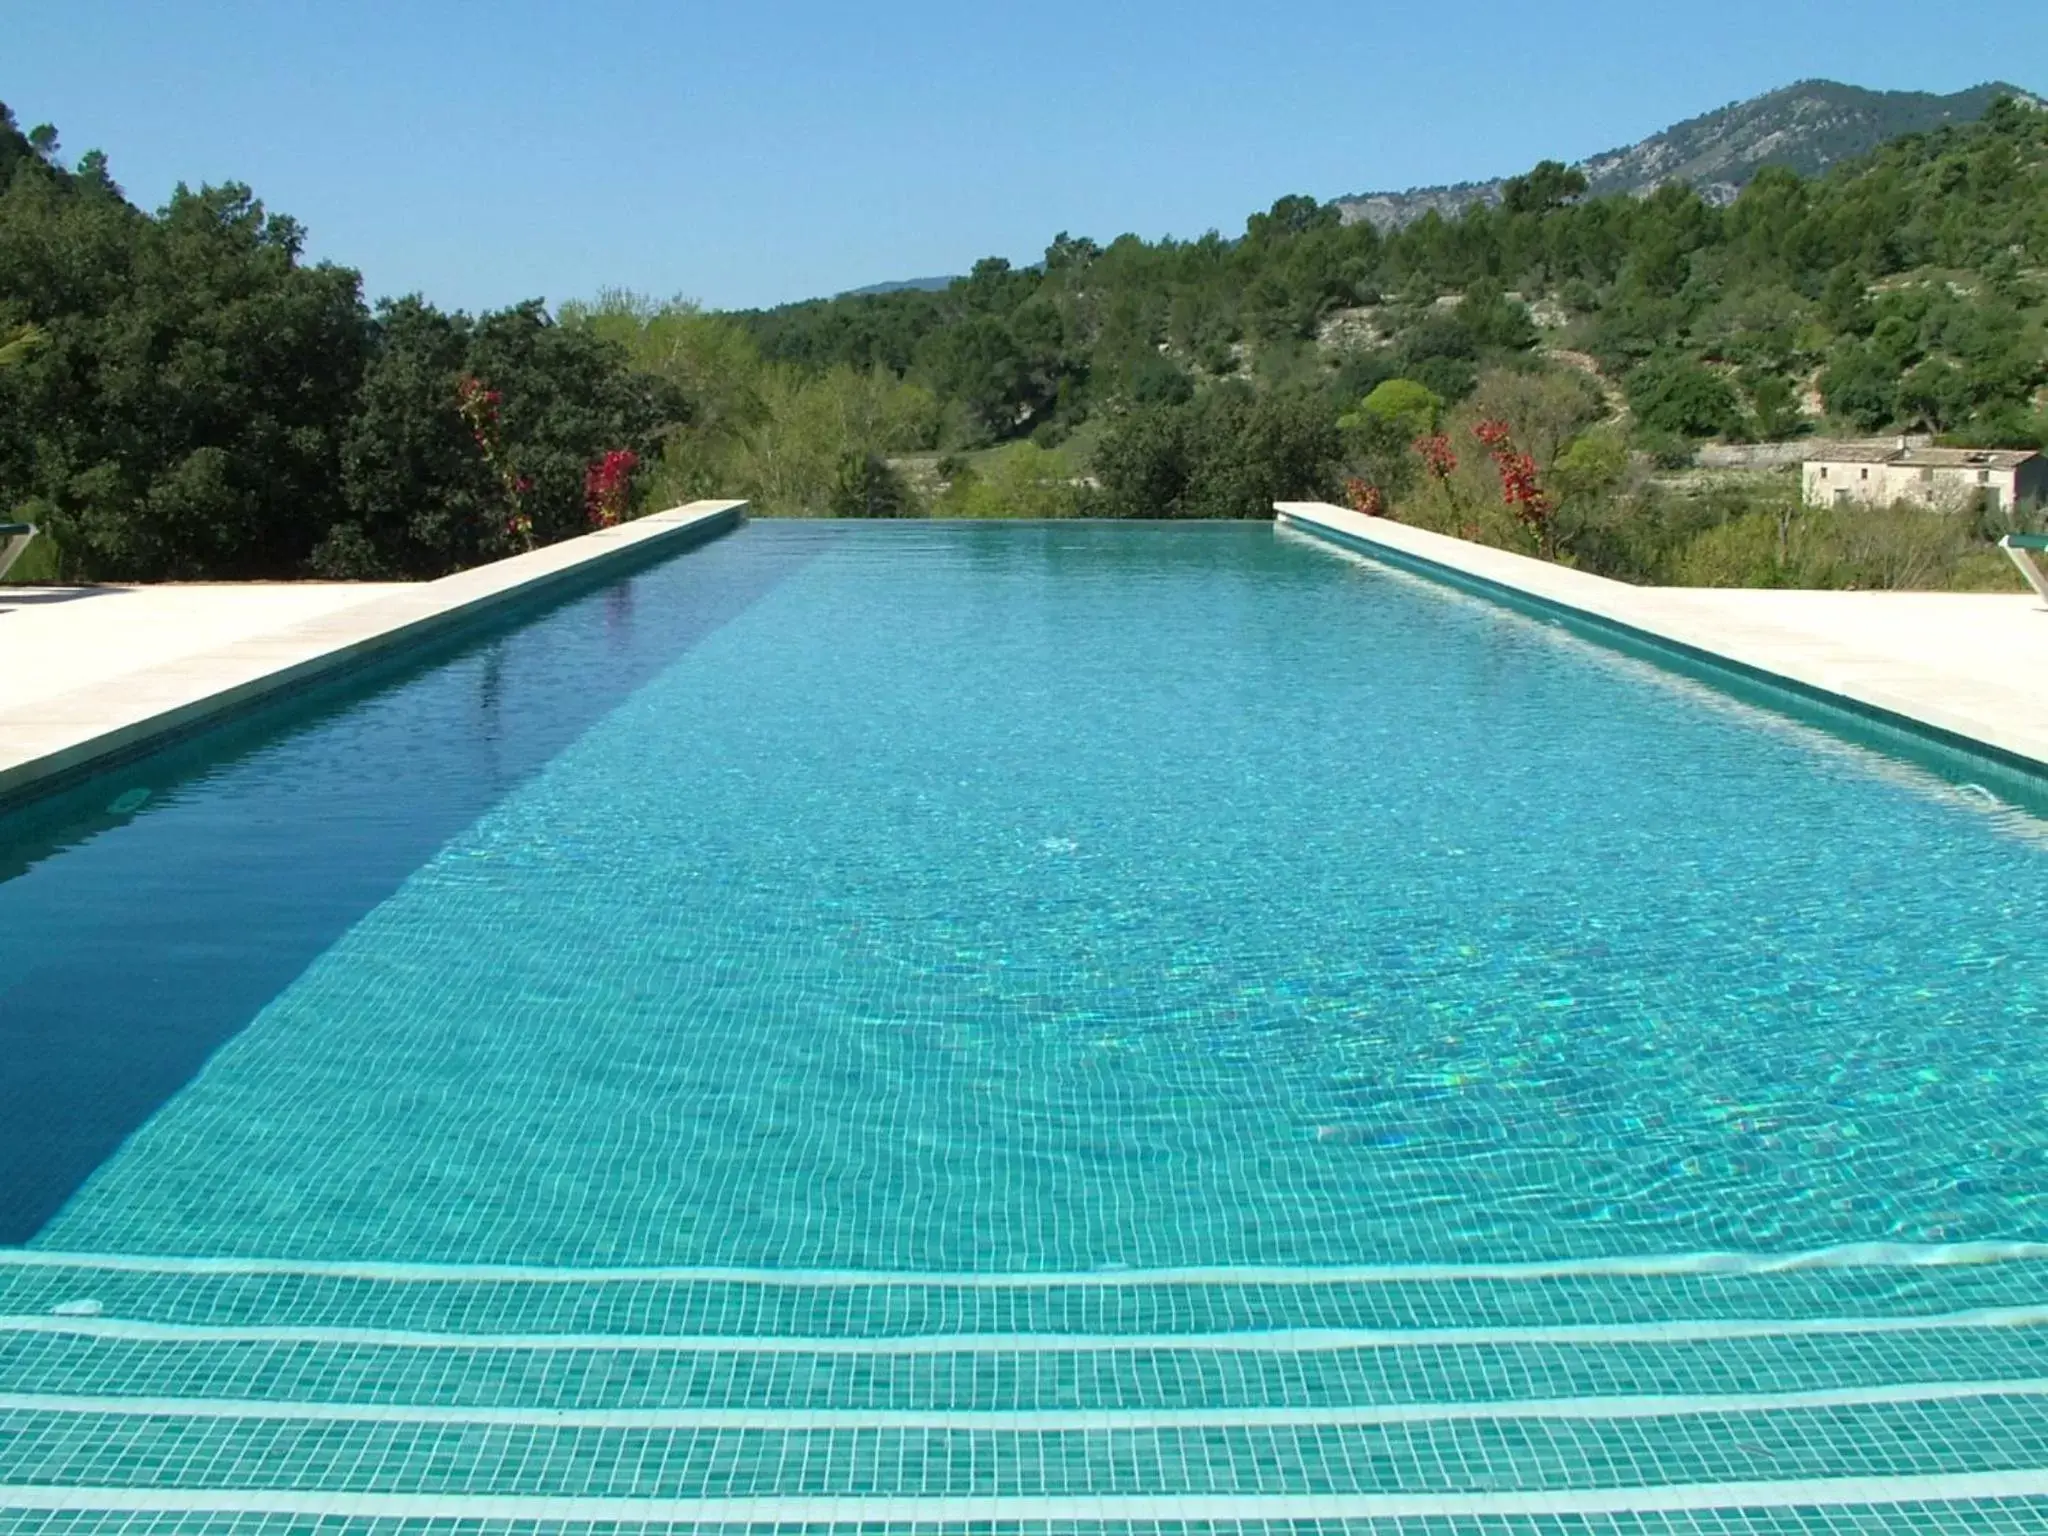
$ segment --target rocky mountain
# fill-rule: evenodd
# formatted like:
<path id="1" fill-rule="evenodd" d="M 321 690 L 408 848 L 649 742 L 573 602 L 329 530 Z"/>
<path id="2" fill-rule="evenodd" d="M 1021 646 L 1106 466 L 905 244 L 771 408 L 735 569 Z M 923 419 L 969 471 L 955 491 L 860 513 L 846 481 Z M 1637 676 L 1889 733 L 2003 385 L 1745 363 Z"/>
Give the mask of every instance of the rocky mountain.
<path id="1" fill-rule="evenodd" d="M 2048 108 L 2042 97 L 1999 81 L 1948 95 L 1902 91 L 1878 92 L 1824 80 L 1803 82 L 1681 122 L 1633 145 L 1590 157 L 1579 163 L 1593 195 L 1624 193 L 1643 195 L 1672 180 L 1690 182 L 1712 201 L 1727 202 L 1765 165 L 1782 165 L 1809 176 L 1901 135 L 1978 119 L 1999 96 L 2014 96 L 2037 108 Z M 1434 209 L 1447 218 L 1476 202 L 1498 203 L 1505 178 L 1392 193 L 1367 193 L 1335 199 L 1347 223 L 1367 220 L 1382 228 L 1400 227 Z"/>
<path id="2" fill-rule="evenodd" d="M 943 291 L 958 279 L 952 276 L 932 276 L 879 283 L 848 290 L 837 297 L 853 297 L 874 296 L 909 291 Z"/>

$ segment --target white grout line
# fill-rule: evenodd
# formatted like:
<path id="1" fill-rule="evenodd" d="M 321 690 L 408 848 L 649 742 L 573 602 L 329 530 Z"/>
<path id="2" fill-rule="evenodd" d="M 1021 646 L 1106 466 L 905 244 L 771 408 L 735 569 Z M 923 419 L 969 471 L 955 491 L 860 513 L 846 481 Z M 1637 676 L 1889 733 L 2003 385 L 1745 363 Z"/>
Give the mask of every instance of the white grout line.
<path id="1" fill-rule="evenodd" d="M 1022 1334 L 970 1333 L 860 1337 L 746 1336 L 576 1333 L 479 1334 L 331 1326 L 178 1324 L 81 1316 L 0 1316 L 0 1333 L 60 1335 L 165 1343 L 296 1343 L 453 1350 L 592 1351 L 880 1357 L 949 1354 L 1043 1354 L 1152 1352 L 1279 1353 L 1505 1344 L 1599 1345 L 2037 1327 L 2048 1325 L 2048 1305 L 1888 1317 L 1763 1320 L 1681 1320 L 1627 1323 L 1397 1329 L 1298 1329 L 1196 1334 Z"/>
<path id="2" fill-rule="evenodd" d="M 1367 1406 L 1164 1409 L 947 1410 L 797 1409 L 580 1409 L 168 1398 L 0 1393 L 0 1412 L 214 1420 L 488 1425 L 615 1430 L 818 1432 L 884 1430 L 997 1433 L 1145 1432 L 1211 1428 L 1346 1427 L 1484 1420 L 1618 1420 L 1740 1414 L 2048 1396 L 2048 1378 L 2007 1381 L 1917 1383 L 1770 1393 L 1592 1397 Z"/>
<path id="3" fill-rule="evenodd" d="M 2048 1469 L 2014 1471 L 1557 1490 L 1423 1494 L 971 1496 L 930 1498 L 809 1496 L 689 1499 L 221 1490 L 0 1485 L 0 1509 L 60 1512 L 144 1512 L 170 1514 L 343 1515 L 373 1519 L 643 1521 L 748 1524 L 909 1523 L 1019 1521 L 1217 1521 L 1626 1514 L 1631 1512 L 1850 1507 L 2048 1497 Z"/>
<path id="4" fill-rule="evenodd" d="M 1117 1288 L 1180 1285 L 1295 1285 L 1550 1279 L 1576 1277 L 1735 1276 L 1853 1268 L 1924 1268 L 2008 1262 L 2048 1262 L 2048 1243 L 2011 1241 L 1952 1244 L 1861 1243 L 1788 1254 L 1722 1252 L 1504 1263 L 1301 1266 L 1226 1265 L 1002 1273 L 720 1266 L 552 1267 L 511 1264 L 419 1263 L 77 1253 L 0 1247 L 0 1266 L 172 1274 L 328 1277 L 399 1282 L 529 1282 L 534 1283 L 691 1282 L 824 1287 L 949 1287 L 967 1289 Z"/>

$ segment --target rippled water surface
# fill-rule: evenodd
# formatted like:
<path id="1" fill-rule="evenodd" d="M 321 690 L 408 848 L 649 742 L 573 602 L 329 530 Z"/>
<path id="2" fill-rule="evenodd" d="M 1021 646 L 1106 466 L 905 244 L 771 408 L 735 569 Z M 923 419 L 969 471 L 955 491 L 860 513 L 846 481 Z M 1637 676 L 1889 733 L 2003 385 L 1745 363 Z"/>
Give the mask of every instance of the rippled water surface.
<path id="1" fill-rule="evenodd" d="M 2048 929 L 2048 865 L 2036 822 L 1909 768 L 1501 610 L 1252 525 L 754 525 L 417 672 L 203 742 L 4 824 L 20 874 L 0 887 L 0 1107 L 37 1117 L 43 1139 L 0 1164 L 0 1213 L 48 1248 L 319 1258 L 993 1269 L 1538 1259 L 2048 1236 L 2048 1061 L 2038 940 Z M 141 808 L 77 819 L 143 788 Z"/>

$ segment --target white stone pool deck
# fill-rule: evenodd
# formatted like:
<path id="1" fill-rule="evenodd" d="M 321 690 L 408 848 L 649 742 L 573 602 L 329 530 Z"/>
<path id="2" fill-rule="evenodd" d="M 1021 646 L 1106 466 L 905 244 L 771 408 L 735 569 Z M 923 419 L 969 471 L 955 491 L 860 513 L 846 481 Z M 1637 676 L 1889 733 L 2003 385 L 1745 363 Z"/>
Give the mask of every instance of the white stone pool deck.
<path id="1" fill-rule="evenodd" d="M 185 584 L 77 588 L 0 587 L 0 796 L 88 767 L 227 711 L 514 599 L 665 543 L 687 544 L 734 525 L 744 513 L 744 502 L 693 503 L 430 582 Z"/>
<path id="2" fill-rule="evenodd" d="M 1563 608 L 1796 685 L 1805 690 L 1960 739 L 2048 771 L 2048 611 L 2034 595 L 1636 587 L 1554 564 L 1320 503 L 1280 503 L 1275 506 L 1283 527 L 1339 535 L 1368 557 L 1377 551 Z"/>
<path id="3" fill-rule="evenodd" d="M 110 685 L 133 673 L 198 656 L 411 588 L 411 583 L 250 583 L 0 587 L 0 653 L 8 662 L 0 672 L 0 719 L 35 703 Z"/>

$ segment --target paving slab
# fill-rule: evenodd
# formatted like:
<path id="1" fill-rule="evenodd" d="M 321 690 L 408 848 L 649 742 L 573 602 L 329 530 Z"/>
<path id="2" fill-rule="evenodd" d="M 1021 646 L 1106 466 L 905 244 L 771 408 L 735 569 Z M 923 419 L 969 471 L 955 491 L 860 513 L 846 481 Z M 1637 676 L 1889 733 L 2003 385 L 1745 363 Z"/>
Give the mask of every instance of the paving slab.
<path id="1" fill-rule="evenodd" d="M 737 525 L 746 510 L 743 501 L 708 501 L 689 504 L 429 582 L 392 584 L 278 583 L 0 589 L 0 799 L 193 728 L 211 717 L 560 583 L 716 535 Z"/>
<path id="2" fill-rule="evenodd" d="M 0 715 L 36 702 L 97 688 L 130 673 L 215 650 L 410 588 L 411 583 L 253 583 L 0 587 Z"/>
<path id="3" fill-rule="evenodd" d="M 1790 685 L 1800 691 L 2048 772 L 2048 610 L 2031 594 L 2002 594 L 1646 587 L 1629 584 L 1323 503 L 1276 503 L 1280 524 L 1406 566 L 1500 590 Z"/>

